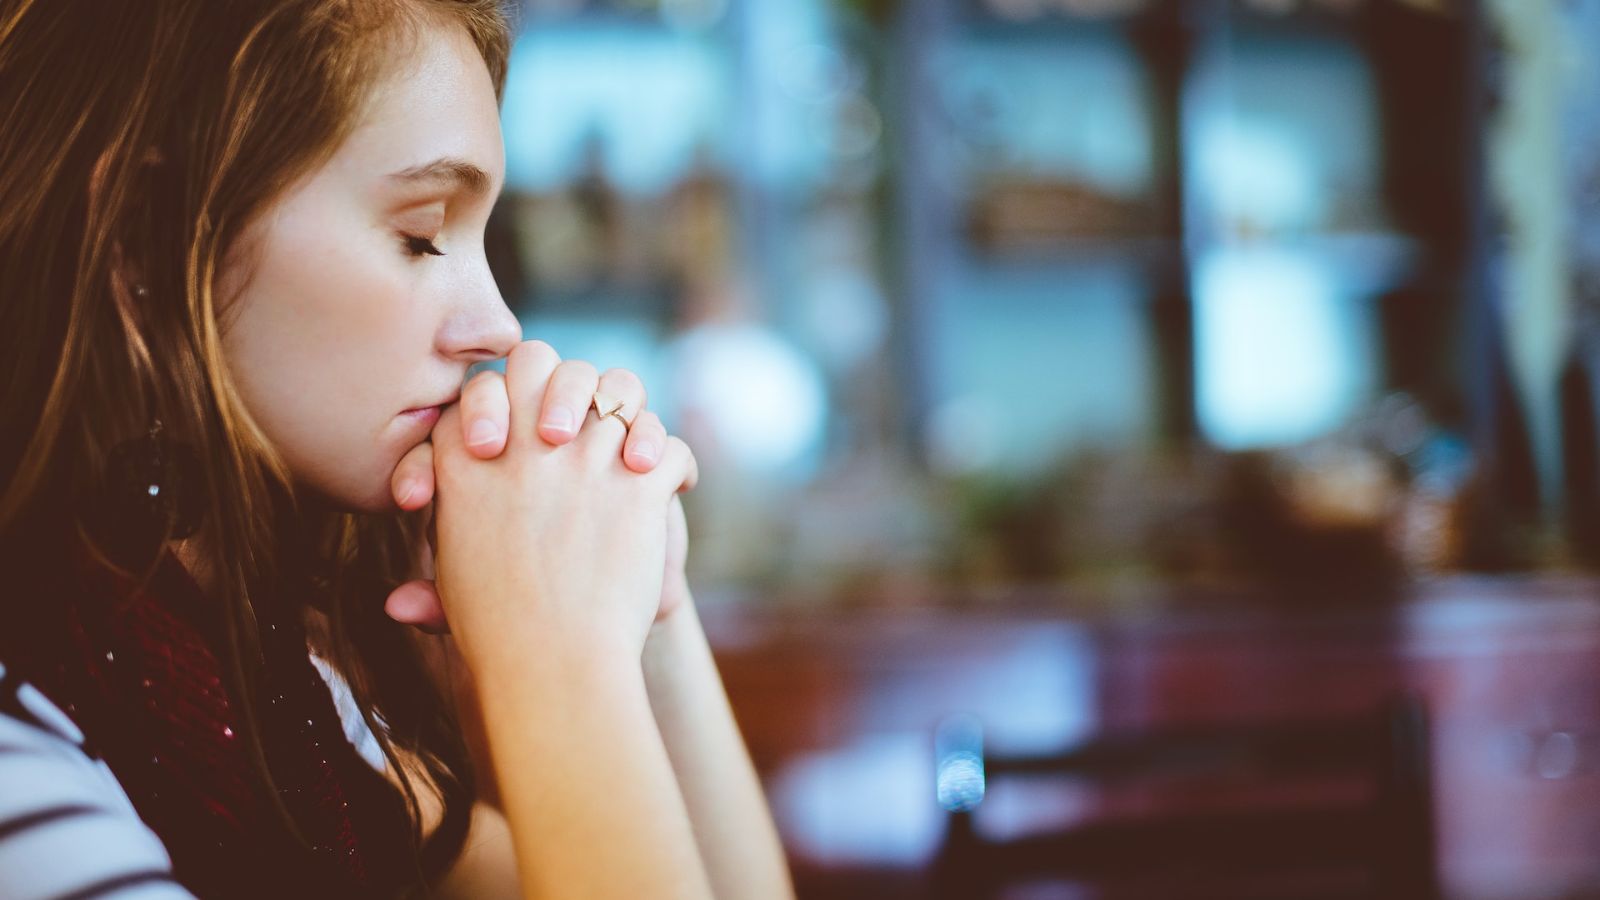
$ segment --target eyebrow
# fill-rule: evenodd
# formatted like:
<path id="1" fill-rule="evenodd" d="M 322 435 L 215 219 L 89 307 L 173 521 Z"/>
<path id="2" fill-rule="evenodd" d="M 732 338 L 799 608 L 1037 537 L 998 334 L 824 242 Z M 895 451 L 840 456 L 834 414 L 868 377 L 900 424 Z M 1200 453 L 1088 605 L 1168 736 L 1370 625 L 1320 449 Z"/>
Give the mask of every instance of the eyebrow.
<path id="1" fill-rule="evenodd" d="M 485 194 L 492 182 L 490 175 L 482 168 L 468 161 L 451 157 L 442 157 L 432 161 L 407 168 L 390 174 L 387 179 L 407 184 L 432 182 L 441 183 L 476 196 Z"/>

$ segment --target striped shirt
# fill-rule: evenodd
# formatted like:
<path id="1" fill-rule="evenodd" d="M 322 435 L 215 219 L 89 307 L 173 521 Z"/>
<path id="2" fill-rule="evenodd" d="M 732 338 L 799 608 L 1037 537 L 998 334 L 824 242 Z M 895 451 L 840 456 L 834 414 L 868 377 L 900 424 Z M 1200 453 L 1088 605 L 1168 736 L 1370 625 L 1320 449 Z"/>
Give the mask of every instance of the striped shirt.
<path id="1" fill-rule="evenodd" d="M 32 686 L 10 676 L 0 663 L 0 900 L 173 900 L 193 897 L 173 876 L 170 858 L 160 838 L 146 826 L 107 764 L 86 752 L 84 736 L 71 719 Z M 328 684 L 346 736 L 368 762 L 381 771 L 386 765 L 377 741 L 362 719 L 347 684 L 327 662 L 314 654 L 310 657 Z"/>

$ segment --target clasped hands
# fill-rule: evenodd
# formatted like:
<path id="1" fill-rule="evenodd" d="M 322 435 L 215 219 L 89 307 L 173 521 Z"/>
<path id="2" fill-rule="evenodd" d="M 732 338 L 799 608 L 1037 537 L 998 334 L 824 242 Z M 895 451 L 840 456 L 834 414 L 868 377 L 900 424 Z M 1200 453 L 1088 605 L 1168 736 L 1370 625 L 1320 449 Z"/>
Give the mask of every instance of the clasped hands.
<path id="1" fill-rule="evenodd" d="M 692 454 L 679 438 L 669 436 L 660 418 L 646 407 L 647 395 L 640 377 L 625 368 L 601 372 L 583 360 L 564 360 L 543 341 L 526 341 L 507 356 L 507 372 L 481 371 L 464 386 L 458 403 L 447 407 L 434 428 L 432 441 L 420 444 L 403 456 L 390 481 L 394 499 L 400 509 L 428 517 L 429 546 L 420 548 L 420 577 L 400 585 L 388 597 L 384 609 L 394 619 L 432 633 L 450 631 L 434 571 L 436 492 L 440 482 L 449 483 L 439 466 L 448 452 L 482 461 L 496 460 L 521 442 L 537 453 L 584 452 L 596 459 L 609 452 L 618 464 L 597 463 L 583 470 L 591 478 L 632 478 L 650 476 L 663 464 L 667 479 L 681 478 L 664 507 L 665 555 L 655 621 L 662 622 L 689 601 L 684 568 L 689 538 L 679 492 L 692 489 L 699 475 Z M 600 418 L 590 404 L 598 391 L 622 403 L 620 413 L 632 426 L 612 416 Z M 605 566 L 606 559 L 570 560 L 571 565 Z"/>

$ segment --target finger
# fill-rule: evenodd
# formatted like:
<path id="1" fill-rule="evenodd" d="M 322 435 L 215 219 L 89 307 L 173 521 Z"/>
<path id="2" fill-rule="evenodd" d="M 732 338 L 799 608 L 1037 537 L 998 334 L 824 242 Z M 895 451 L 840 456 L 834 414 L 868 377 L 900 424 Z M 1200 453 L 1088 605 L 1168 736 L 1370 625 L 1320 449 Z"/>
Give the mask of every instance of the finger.
<path id="1" fill-rule="evenodd" d="M 509 433 L 510 403 L 504 376 L 494 370 L 484 370 L 476 374 L 463 389 L 460 402 L 462 409 L 463 437 L 469 453 L 481 459 L 496 458 L 505 448 Z"/>
<path id="2" fill-rule="evenodd" d="M 464 451 L 462 413 L 459 404 L 452 404 L 444 407 L 439 421 L 435 423 L 431 436 L 436 474 L 438 462 L 441 457 L 454 458 L 452 454 Z"/>
<path id="3" fill-rule="evenodd" d="M 431 442 L 423 442 L 414 447 L 403 456 L 391 477 L 391 490 L 396 503 L 402 510 L 411 511 L 421 508 L 431 501 L 434 491 L 433 446 Z"/>
<path id="4" fill-rule="evenodd" d="M 652 471 L 659 462 L 667 437 L 667 432 L 658 415 L 652 411 L 644 410 L 638 414 L 629 433 L 624 446 L 623 457 L 629 468 L 641 474 Z"/>
<path id="5" fill-rule="evenodd" d="M 693 490 L 699 479 L 698 463 L 688 445 L 681 438 L 670 434 L 665 441 L 662 458 L 657 467 L 648 477 L 672 493 Z"/>
<path id="6" fill-rule="evenodd" d="M 434 521 L 436 509 L 430 505 L 416 511 L 410 524 L 413 535 L 413 567 L 410 575 L 414 578 L 432 579 L 436 577 L 434 563 L 435 530 Z"/>
<path id="7" fill-rule="evenodd" d="M 435 585 L 431 581 L 418 579 L 404 583 L 389 594 L 384 607 L 386 614 L 400 623 L 411 625 L 431 634 L 442 634 L 450 632 Z"/>
<path id="8" fill-rule="evenodd" d="M 596 389 L 590 393 L 591 411 L 595 422 L 592 440 L 587 442 L 592 453 L 613 460 L 623 449 L 625 441 L 632 429 L 629 423 L 634 423 L 644 407 L 646 397 L 643 383 L 635 373 L 627 369 L 613 368 L 601 375 Z M 592 401 L 599 399 L 605 404 L 605 409 L 595 409 Z M 600 416 L 618 404 L 615 415 Z"/>
<path id="9" fill-rule="evenodd" d="M 542 341 L 533 340 L 520 343 L 507 355 L 506 384 L 511 411 L 511 441 L 531 446 L 537 438 L 537 415 L 546 395 L 549 381 L 561 362 L 560 357 L 550 345 Z"/>
<path id="10" fill-rule="evenodd" d="M 687 590 L 683 582 L 688 546 L 688 528 L 681 495 L 674 493 L 671 498 L 667 514 L 667 550 L 663 572 L 663 588 L 655 619 L 658 623 L 664 621 L 682 607 Z"/>
<path id="11" fill-rule="evenodd" d="M 567 360 L 560 363 L 550 377 L 540 408 L 538 434 L 550 445 L 563 445 L 576 436 L 599 383 L 599 373 L 592 364 L 583 360 Z"/>
<path id="12" fill-rule="evenodd" d="M 430 578 L 435 577 L 434 558 L 438 544 L 437 529 L 437 518 L 431 509 L 425 530 L 425 535 L 429 550 L 429 554 L 427 566 L 427 574 Z"/>

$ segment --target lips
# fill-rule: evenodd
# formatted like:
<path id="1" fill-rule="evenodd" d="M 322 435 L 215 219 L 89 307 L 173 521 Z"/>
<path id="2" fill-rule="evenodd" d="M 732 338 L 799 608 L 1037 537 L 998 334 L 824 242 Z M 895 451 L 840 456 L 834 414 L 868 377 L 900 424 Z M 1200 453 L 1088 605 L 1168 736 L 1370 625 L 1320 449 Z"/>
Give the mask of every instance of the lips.
<path id="1" fill-rule="evenodd" d="M 430 407 L 417 410 L 412 410 L 401 413 L 396 417 L 397 421 L 402 423 L 414 440 L 424 440 L 442 418 L 442 413 L 440 407 Z"/>
<path id="2" fill-rule="evenodd" d="M 460 390 L 456 391 L 443 399 L 436 402 L 422 405 L 404 410 L 403 413 L 414 413 L 442 407 L 448 405 L 458 402 L 460 398 Z"/>

